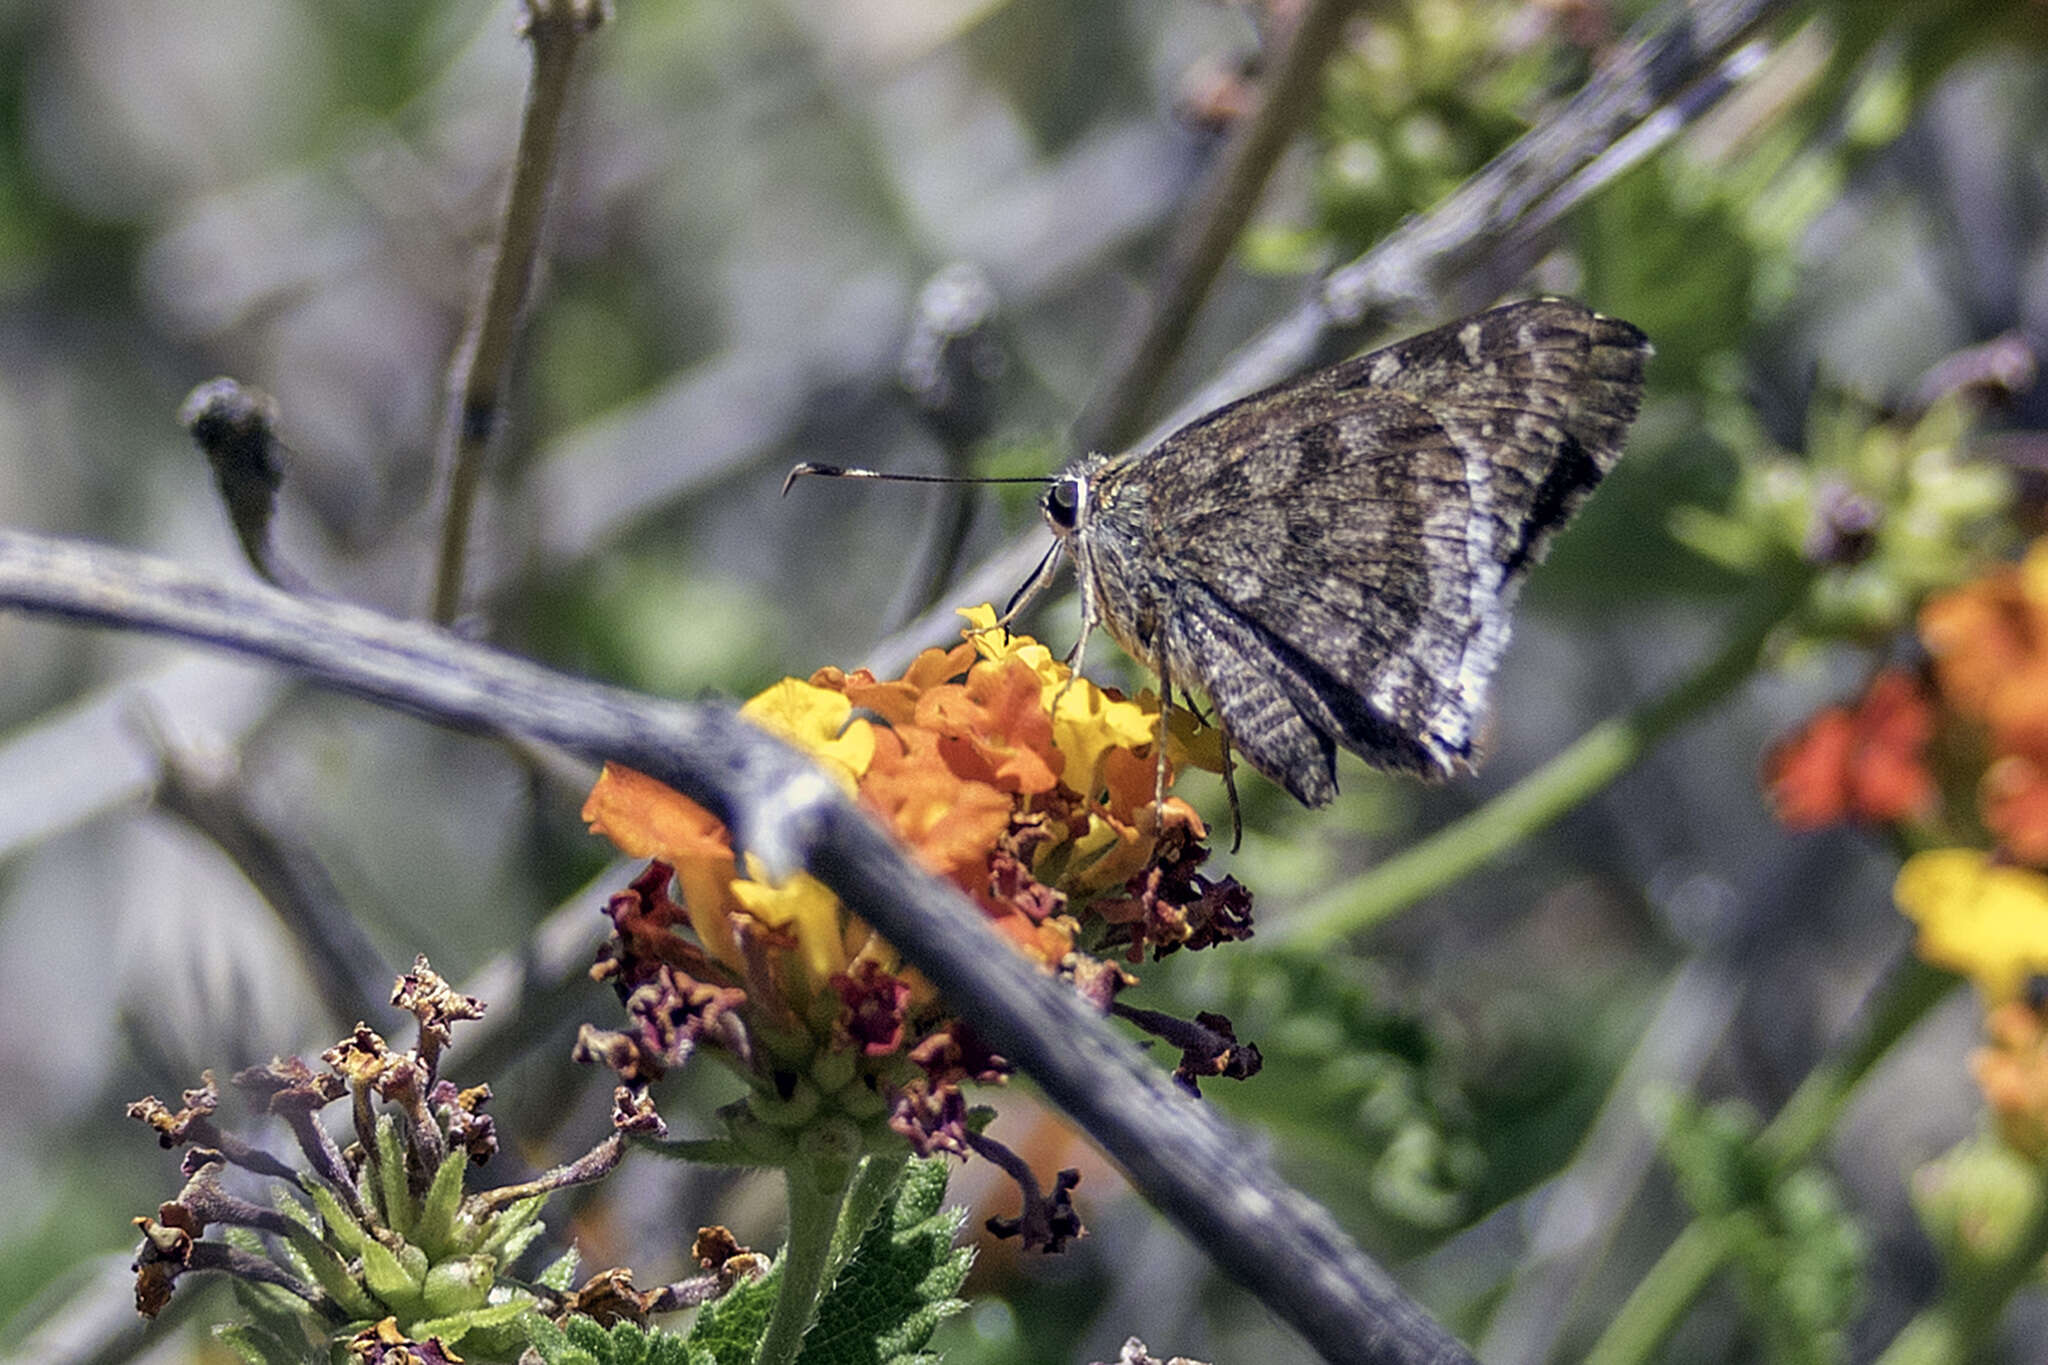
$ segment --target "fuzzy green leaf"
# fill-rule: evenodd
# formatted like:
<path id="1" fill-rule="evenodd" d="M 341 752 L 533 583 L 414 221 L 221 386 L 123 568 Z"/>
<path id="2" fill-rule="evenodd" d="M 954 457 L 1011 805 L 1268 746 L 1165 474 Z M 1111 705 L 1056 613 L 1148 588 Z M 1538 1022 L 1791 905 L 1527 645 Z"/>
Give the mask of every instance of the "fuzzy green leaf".
<path id="1" fill-rule="evenodd" d="M 382 1315 L 376 1303 L 350 1272 L 349 1267 L 334 1250 L 309 1233 L 299 1233 L 289 1239 L 286 1248 L 296 1273 L 325 1292 L 352 1318 L 376 1318 Z"/>
<path id="2" fill-rule="evenodd" d="M 948 1173 L 944 1159 L 909 1163 L 893 1195 L 885 1202 L 823 1298 L 799 1359 L 802 1365 L 909 1365 L 940 1322 L 966 1305 L 954 1296 L 972 1264 L 972 1251 L 953 1246 L 965 1213 L 942 1208 Z M 703 1309 L 688 1338 L 690 1345 L 708 1350 L 718 1365 L 748 1365 L 774 1302 L 777 1271 L 763 1279 L 740 1287 Z"/>
<path id="3" fill-rule="evenodd" d="M 572 1245 L 559 1257 L 542 1270 L 535 1281 L 543 1287 L 563 1293 L 568 1292 L 572 1286 L 577 1268 L 580 1263 L 580 1252 Z"/>
<path id="4" fill-rule="evenodd" d="M 423 1306 L 421 1294 L 423 1275 L 412 1275 L 391 1250 L 380 1243 L 372 1241 L 364 1244 L 362 1260 L 364 1282 L 373 1294 L 380 1300 L 404 1323 L 418 1317 Z"/>
<path id="5" fill-rule="evenodd" d="M 463 1173 L 469 1161 L 466 1152 L 457 1149 L 445 1158 L 436 1172 L 407 1238 L 436 1259 L 446 1256 L 458 1249 L 453 1245 L 456 1218 L 463 1192 Z"/>
<path id="6" fill-rule="evenodd" d="M 538 1220 L 546 1199 L 546 1195 L 536 1195 L 515 1203 L 494 1215 L 487 1224 L 487 1231 L 473 1254 L 490 1254 L 497 1258 L 498 1264 L 509 1267 L 517 1257 L 545 1228 Z"/>
<path id="7" fill-rule="evenodd" d="M 372 1240 L 328 1187 L 315 1183 L 308 1187 L 307 1192 L 320 1219 L 324 1225 L 326 1238 L 338 1245 L 345 1256 L 360 1257 L 366 1244 Z"/>
<path id="8" fill-rule="evenodd" d="M 214 1337 L 238 1358 L 250 1365 L 326 1365 L 326 1352 L 303 1342 L 296 1345 L 255 1324 L 235 1323 L 218 1325 L 214 1330 Z"/>
<path id="9" fill-rule="evenodd" d="M 471 1334 L 490 1328 L 502 1327 L 519 1322 L 536 1307 L 533 1299 L 522 1296 L 508 1301 L 414 1322 L 406 1330 L 416 1341 L 436 1336 L 452 1348 Z"/>
<path id="10" fill-rule="evenodd" d="M 565 1335 L 572 1348 L 597 1365 L 717 1365 L 718 1357 L 674 1334 L 621 1322 L 606 1328 L 587 1317 L 577 1316 L 567 1323 Z M 572 1365 L 568 1362 L 547 1358 L 547 1365 Z"/>
<path id="11" fill-rule="evenodd" d="M 325 1324 L 316 1320 L 313 1311 L 304 1300 L 280 1287 L 236 1278 L 232 1282 L 234 1299 L 248 1321 L 239 1326 L 266 1343 L 265 1364 L 295 1365 L 301 1361 L 324 1360 Z"/>
<path id="12" fill-rule="evenodd" d="M 715 1365 L 750 1365 L 766 1329 L 780 1277 L 780 1263 L 759 1280 L 742 1283 L 724 1296 L 702 1308 L 686 1339 L 694 1352 L 700 1351 Z"/>
<path id="13" fill-rule="evenodd" d="M 488 1256 L 455 1258 L 435 1265 L 425 1275 L 422 1294 L 424 1311 L 437 1317 L 471 1311 L 486 1303 L 496 1279 L 496 1262 Z"/>
<path id="14" fill-rule="evenodd" d="M 540 1358 L 542 1365 L 599 1365 L 599 1357 L 591 1351 L 574 1344 L 564 1329 L 537 1312 L 524 1325 L 529 1345 Z"/>
<path id="15" fill-rule="evenodd" d="M 386 1224 L 402 1236 L 409 1236 L 415 1221 L 416 1209 L 406 1181 L 406 1149 L 396 1115 L 385 1113 L 378 1118 L 374 1135 L 378 1158 L 376 1165 L 377 1187 Z"/>

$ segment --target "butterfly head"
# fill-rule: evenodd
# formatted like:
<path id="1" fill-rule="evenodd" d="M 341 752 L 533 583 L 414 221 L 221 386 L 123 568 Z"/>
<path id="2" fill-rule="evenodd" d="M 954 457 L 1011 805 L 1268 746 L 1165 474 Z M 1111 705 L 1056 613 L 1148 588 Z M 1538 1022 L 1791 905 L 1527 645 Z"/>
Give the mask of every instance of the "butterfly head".
<path id="1" fill-rule="evenodd" d="M 1074 532 L 1081 524 L 1086 514 L 1089 489 L 1087 477 L 1075 474 L 1063 474 L 1054 480 L 1041 497 L 1040 504 L 1042 514 L 1048 526 L 1055 535 L 1063 539 Z"/>
<path id="2" fill-rule="evenodd" d="M 1098 477 L 1114 463 L 1109 457 L 1091 453 L 1073 461 L 1053 479 L 1040 500 L 1040 510 L 1049 529 L 1062 541 L 1084 527 L 1092 515 Z"/>

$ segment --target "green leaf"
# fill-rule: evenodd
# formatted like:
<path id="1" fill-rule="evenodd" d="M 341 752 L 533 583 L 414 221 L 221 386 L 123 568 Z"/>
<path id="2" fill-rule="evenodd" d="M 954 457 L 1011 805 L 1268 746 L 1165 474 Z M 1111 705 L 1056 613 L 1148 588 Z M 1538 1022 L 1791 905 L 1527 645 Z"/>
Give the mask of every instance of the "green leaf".
<path id="1" fill-rule="evenodd" d="M 402 1236 L 408 1236 L 415 1221 L 416 1209 L 406 1181 L 406 1151 L 397 1117 L 387 1112 L 379 1117 L 376 1125 L 375 1142 L 379 1159 L 376 1165 L 377 1183 L 386 1224 Z"/>
<path id="2" fill-rule="evenodd" d="M 452 1347 L 474 1332 L 517 1323 L 536 1306 L 532 1299 L 523 1296 L 505 1302 L 415 1322 L 406 1328 L 408 1335 L 418 1341 L 435 1336 Z"/>
<path id="3" fill-rule="evenodd" d="M 456 1249 L 453 1244 L 455 1221 L 463 1191 L 463 1174 L 468 1162 L 467 1153 L 459 1149 L 448 1154 L 436 1172 L 408 1238 L 434 1258 L 446 1256 Z"/>
<path id="4" fill-rule="evenodd" d="M 571 1289 L 576 1270 L 580 1262 L 580 1251 L 572 1245 L 563 1254 L 541 1271 L 536 1280 L 542 1287 L 565 1293 Z"/>
<path id="5" fill-rule="evenodd" d="M 271 1345 L 265 1362 L 291 1362 L 323 1359 L 327 1324 L 316 1320 L 315 1313 L 305 1301 L 280 1287 L 235 1279 L 233 1283 L 233 1297 L 249 1321 L 242 1326 Z"/>
<path id="6" fill-rule="evenodd" d="M 332 1298 L 340 1308 L 352 1318 L 375 1318 L 382 1315 L 376 1303 L 351 1273 L 348 1266 L 334 1250 L 308 1233 L 293 1235 L 287 1246 L 298 1272 L 309 1282 L 315 1284 Z"/>
<path id="7" fill-rule="evenodd" d="M 704 1348 L 693 1345 L 678 1335 L 651 1328 L 644 1329 L 627 1322 L 616 1323 L 607 1329 L 588 1317 L 571 1318 L 564 1333 L 573 1350 L 596 1365 L 716 1365 L 718 1358 Z M 547 1365 L 558 1365 L 553 1358 L 547 1358 Z M 571 1365 L 571 1361 L 563 1360 L 559 1365 Z"/>
<path id="8" fill-rule="evenodd" d="M 780 1264 L 759 1280 L 743 1283 L 701 1310 L 686 1339 L 694 1351 L 701 1351 L 713 1365 L 749 1365 L 763 1336 L 775 1299 L 775 1293 L 780 1277 Z"/>
<path id="9" fill-rule="evenodd" d="M 248 1365 L 325 1365 L 327 1352 L 302 1341 L 295 1345 L 254 1324 L 235 1323 L 216 1326 L 214 1332 L 215 1339 Z"/>
<path id="10" fill-rule="evenodd" d="M 421 1291 L 423 1276 L 409 1273 L 396 1254 L 380 1243 L 373 1241 L 364 1244 L 362 1256 L 364 1282 L 373 1294 L 386 1305 L 401 1322 L 411 1321 L 419 1316 L 423 1306 Z"/>
<path id="11" fill-rule="evenodd" d="M 949 1173 L 944 1158 L 909 1163 L 894 1195 L 871 1224 L 822 1301 L 799 1358 L 802 1365 L 858 1365 L 862 1362 L 908 1362 L 929 1340 L 937 1324 L 966 1305 L 954 1296 L 972 1265 L 972 1250 L 953 1245 L 965 1217 L 964 1211 L 942 1207 Z"/>
<path id="12" fill-rule="evenodd" d="M 366 1244 L 373 1240 L 342 1204 L 333 1192 L 323 1184 L 314 1183 L 308 1187 L 307 1192 L 325 1228 L 325 1237 L 337 1244 L 346 1256 L 360 1257 Z"/>
<path id="13" fill-rule="evenodd" d="M 562 1328 L 536 1311 L 531 1321 L 525 1324 L 528 1343 L 545 1365 L 599 1365 L 598 1357 L 591 1351 L 574 1344 Z"/>
<path id="14" fill-rule="evenodd" d="M 1777 1365 L 1830 1365 L 1848 1358 L 1848 1327 L 1863 1293 L 1864 1236 L 1844 1207 L 1830 1177 L 1814 1166 L 1800 1166 L 1781 1173 L 1757 1146 L 1758 1121 L 1746 1107 L 1732 1102 L 1704 1105 L 1685 1095 L 1666 1099 L 1665 1151 L 1681 1190 L 1703 1217 L 1718 1223 L 1733 1251 L 1735 1287 L 1746 1317 L 1764 1345 L 1763 1357 Z"/>
<path id="15" fill-rule="evenodd" d="M 517 1257 L 545 1228 L 538 1220 L 547 1195 L 535 1195 L 514 1204 L 496 1214 L 487 1225 L 488 1231 L 473 1254 L 489 1254 L 496 1257 L 499 1265 L 509 1267 Z"/>
<path id="16" fill-rule="evenodd" d="M 438 1317 L 474 1310 L 487 1302 L 491 1289 L 496 1282 L 496 1262 L 489 1255 L 452 1259 L 435 1264 L 425 1275 L 422 1293 L 424 1311 Z"/>

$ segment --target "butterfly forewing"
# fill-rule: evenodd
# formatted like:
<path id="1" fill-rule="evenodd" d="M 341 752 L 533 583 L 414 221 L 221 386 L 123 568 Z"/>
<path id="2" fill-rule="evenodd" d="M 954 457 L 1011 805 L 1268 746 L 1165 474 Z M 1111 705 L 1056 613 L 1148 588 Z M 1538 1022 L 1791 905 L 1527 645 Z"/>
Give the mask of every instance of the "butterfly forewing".
<path id="1" fill-rule="evenodd" d="M 1541 300 L 1495 309 L 1234 403 L 1188 425 L 1145 454 L 1105 465 L 1094 474 L 1089 515 L 1070 543 L 1103 625 L 1139 657 L 1207 690 L 1238 750 L 1309 805 L 1334 794 L 1334 748 L 1341 744 L 1378 765 L 1442 776 L 1472 756 L 1485 689 L 1507 638 L 1507 611 L 1522 574 L 1614 461 L 1638 405 L 1648 344 L 1637 329 L 1564 300 Z"/>

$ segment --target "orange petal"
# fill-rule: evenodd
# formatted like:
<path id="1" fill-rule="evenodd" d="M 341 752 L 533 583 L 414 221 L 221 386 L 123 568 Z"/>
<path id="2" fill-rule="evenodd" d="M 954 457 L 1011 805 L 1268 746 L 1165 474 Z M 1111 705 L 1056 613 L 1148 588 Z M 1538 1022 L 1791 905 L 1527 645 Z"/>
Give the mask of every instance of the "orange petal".
<path id="1" fill-rule="evenodd" d="M 1984 773 L 1979 793 L 1981 813 L 1987 827 L 1998 836 L 2001 848 L 2019 861 L 2038 866 L 2048 864 L 2048 770 L 2032 755 L 2012 754 L 1996 759 Z"/>

